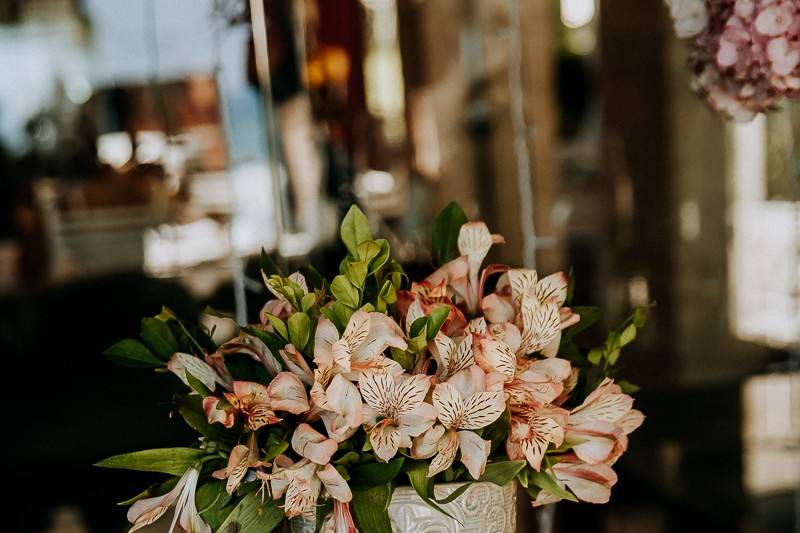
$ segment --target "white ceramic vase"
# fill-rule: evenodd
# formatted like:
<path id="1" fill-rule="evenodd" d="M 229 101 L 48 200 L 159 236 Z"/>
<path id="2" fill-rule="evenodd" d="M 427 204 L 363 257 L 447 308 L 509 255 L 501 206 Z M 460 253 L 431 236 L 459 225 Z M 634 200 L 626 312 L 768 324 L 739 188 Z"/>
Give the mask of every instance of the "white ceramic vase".
<path id="1" fill-rule="evenodd" d="M 420 498 L 412 487 L 401 486 L 395 489 L 388 511 L 393 531 L 397 533 L 516 533 L 516 506 L 515 483 L 509 483 L 504 487 L 485 482 L 472 483 L 467 490 L 453 501 L 440 506 L 457 520 L 452 519 L 430 507 Z M 315 524 L 313 520 L 302 518 L 291 520 L 291 529 L 293 533 L 313 533 Z M 461 483 L 444 483 L 435 485 L 434 493 L 437 499 L 443 499 L 461 486 Z"/>

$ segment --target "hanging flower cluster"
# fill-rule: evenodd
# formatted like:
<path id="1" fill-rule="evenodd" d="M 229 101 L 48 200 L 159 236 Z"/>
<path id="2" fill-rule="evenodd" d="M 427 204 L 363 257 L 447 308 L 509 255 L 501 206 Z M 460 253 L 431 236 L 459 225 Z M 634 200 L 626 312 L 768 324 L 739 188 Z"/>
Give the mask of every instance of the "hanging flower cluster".
<path id="1" fill-rule="evenodd" d="M 387 241 L 372 238 L 364 215 L 355 207 L 345 217 L 340 233 L 349 253 L 330 283 L 313 270 L 284 276 L 265 255 L 261 258 L 264 281 L 274 298 L 265 304 L 257 324 L 241 327 L 238 335 L 217 347 L 205 331 L 179 320 L 169 309 L 142 322 L 142 342 L 126 338 L 105 353 L 118 362 L 136 366 L 166 367 L 190 389 L 179 403 L 178 412 L 201 436 L 195 446 L 136 452 L 106 459 L 99 466 L 157 471 L 175 476 L 136 498 L 128 514 L 133 531 L 157 521 L 174 506 L 173 523 L 188 532 L 230 531 L 269 532 L 285 518 L 319 517 L 322 531 L 354 532 L 363 515 L 374 512 L 376 494 L 382 494 L 378 507 L 385 509 L 398 478 L 408 478 L 426 502 L 432 502 L 431 481 L 493 482 L 502 486 L 516 478 L 530 493 L 535 506 L 565 499 L 607 503 L 616 477 L 611 467 L 628 446 L 627 436 L 643 422 L 643 414 L 632 408 L 631 385 L 607 378 L 623 346 L 633 339 L 645 316 L 639 309 L 620 332 L 612 332 L 603 347 L 583 351 L 572 337 L 596 315 L 592 308 L 570 309 L 569 278 L 561 273 L 539 278 L 537 271 L 482 264 L 493 244 L 504 242 L 481 222 L 469 222 L 453 203 L 436 219 L 433 242 L 442 265 L 425 280 L 409 285 L 401 266 L 391 260 Z"/>
<path id="2" fill-rule="evenodd" d="M 673 18 L 678 38 L 690 39 L 690 59 L 693 87 L 716 110 L 737 121 L 745 122 L 776 105 L 781 98 L 800 98 L 800 4 L 792 0 L 666 0 Z"/>

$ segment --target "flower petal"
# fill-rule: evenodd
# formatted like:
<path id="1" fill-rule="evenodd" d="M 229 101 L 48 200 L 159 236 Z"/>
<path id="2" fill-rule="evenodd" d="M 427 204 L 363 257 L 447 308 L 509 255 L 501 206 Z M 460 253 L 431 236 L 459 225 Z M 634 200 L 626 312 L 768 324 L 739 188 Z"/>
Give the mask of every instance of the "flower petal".
<path id="1" fill-rule="evenodd" d="M 420 374 L 412 376 L 401 376 L 395 385 L 393 402 L 398 415 L 402 415 L 415 409 L 421 405 L 425 398 L 430 387 L 430 377 Z"/>
<path id="2" fill-rule="evenodd" d="M 319 465 L 324 465 L 330 462 L 330 458 L 338 449 L 338 445 L 335 440 L 326 437 L 305 423 L 301 423 L 295 430 L 291 440 L 292 447 L 295 452 Z"/>
<path id="3" fill-rule="evenodd" d="M 342 336 L 342 340 L 346 342 L 349 347 L 351 352 L 356 350 L 367 338 L 370 327 L 370 313 L 359 310 L 352 315 Z"/>
<path id="4" fill-rule="evenodd" d="M 403 438 L 410 437 L 415 437 L 421 434 L 433 425 L 437 417 L 436 409 L 431 404 L 423 403 L 414 409 L 399 415 L 397 422 Z"/>
<path id="5" fill-rule="evenodd" d="M 226 468 L 213 473 L 213 477 L 219 479 L 227 478 L 226 487 L 227 494 L 232 494 L 238 487 L 245 476 L 250 465 L 250 451 L 247 446 L 239 444 L 231 450 Z"/>
<path id="6" fill-rule="evenodd" d="M 317 475 L 328 491 L 331 497 L 340 502 L 346 503 L 352 501 L 352 493 L 346 481 L 338 471 L 332 464 L 328 463 L 323 469 L 318 470 Z"/>
<path id="7" fill-rule="evenodd" d="M 567 296 L 569 277 L 563 272 L 558 272 L 541 279 L 535 286 L 535 293 L 540 303 L 554 303 L 560 307 L 564 304 Z"/>
<path id="8" fill-rule="evenodd" d="M 516 316 L 516 311 L 511 301 L 493 292 L 482 299 L 481 304 L 481 309 L 486 319 L 492 323 L 497 323 L 512 322 Z"/>
<path id="9" fill-rule="evenodd" d="M 493 339 L 482 339 L 480 342 L 480 351 L 475 357 L 476 363 L 486 372 L 498 372 L 506 376 L 506 381 L 513 380 L 516 370 L 517 357 L 507 344 L 501 341 Z"/>
<path id="10" fill-rule="evenodd" d="M 417 459 L 427 459 L 434 456 L 438 450 L 438 443 L 444 435 L 446 430 L 444 426 L 440 424 L 436 424 L 413 440 L 412 448 L 411 452 L 413 457 Z"/>
<path id="11" fill-rule="evenodd" d="M 438 417 L 444 426 L 449 429 L 459 424 L 464 414 L 464 400 L 462 395 L 456 387 L 449 383 L 441 383 L 436 385 L 432 397 L 433 405 L 438 413 Z"/>
<path id="12" fill-rule="evenodd" d="M 383 461 L 387 462 L 395 456 L 399 447 L 401 439 L 401 431 L 396 425 L 390 424 L 379 423 L 372 428 L 369 434 L 371 443 L 376 456 Z"/>
<path id="13" fill-rule="evenodd" d="M 291 344 L 287 344 L 284 350 L 280 350 L 279 353 L 289 371 L 297 375 L 305 384 L 311 386 L 314 382 L 314 374 L 306 361 L 304 356 Z M 278 370 L 270 375 L 276 375 L 282 370 L 278 364 Z"/>
<path id="14" fill-rule="evenodd" d="M 477 480 L 483 475 L 486 464 L 491 448 L 491 441 L 483 439 L 475 433 L 471 431 L 459 431 L 458 436 L 459 448 L 461 452 L 461 456 L 460 460 L 466 467 L 472 477 Z"/>
<path id="15" fill-rule="evenodd" d="M 425 314 L 419 299 L 415 299 L 410 305 L 406 314 L 405 321 L 405 328 L 406 334 L 410 336 L 411 328 L 413 324 L 417 319 L 422 318 Z"/>
<path id="16" fill-rule="evenodd" d="M 379 415 L 386 416 L 394 404 L 394 390 L 395 386 L 391 376 L 386 373 L 370 372 L 363 372 L 359 377 L 359 389 L 363 399 L 366 404 L 377 411 Z"/>
<path id="17" fill-rule="evenodd" d="M 617 423 L 625 435 L 627 435 L 631 433 L 643 424 L 645 417 L 641 411 L 632 408 L 627 414 L 617 421 Z"/>
<path id="18" fill-rule="evenodd" d="M 606 464 L 588 465 L 564 462 L 554 465 L 553 469 L 558 480 L 564 482 L 567 486 L 580 500 L 590 503 L 602 504 L 608 502 L 610 498 L 611 487 L 617 482 L 617 474 Z"/>
<path id="19" fill-rule="evenodd" d="M 272 381 L 268 387 L 268 393 L 270 397 L 272 409 L 281 411 L 285 411 L 295 414 L 301 414 L 307 412 L 310 408 L 305 388 L 299 377 L 295 374 L 288 372 L 280 372 Z"/>
<path id="20" fill-rule="evenodd" d="M 455 430 L 448 430 L 446 434 L 440 440 L 437 447 L 438 452 L 431 462 L 429 466 L 427 477 L 432 477 L 450 467 L 454 461 L 458 447 L 458 439 Z"/>
<path id="21" fill-rule="evenodd" d="M 476 393 L 467 398 L 464 404 L 463 418 L 459 426 L 462 429 L 468 429 L 475 430 L 488 426 L 499 418 L 506 409 L 505 396 L 503 392 L 499 391 L 492 392 L 482 392 Z"/>
<path id="22" fill-rule="evenodd" d="M 514 304 L 521 308 L 521 303 L 524 296 L 535 296 L 535 290 L 538 279 L 537 271 L 529 269 L 509 269 L 507 273 Z"/>
<path id="23" fill-rule="evenodd" d="M 348 425 L 352 428 L 356 428 L 361 425 L 363 418 L 363 404 L 357 388 L 354 384 L 337 374 L 333 378 L 326 392 L 329 409 L 345 417 Z"/>
<path id="24" fill-rule="evenodd" d="M 172 356 L 167 364 L 167 368 L 172 372 L 187 386 L 191 387 L 186 376 L 186 372 L 188 372 L 210 390 L 215 391 L 216 383 L 220 381 L 219 377 L 210 365 L 201 359 L 193 355 L 177 352 Z"/>
<path id="25" fill-rule="evenodd" d="M 314 358 L 314 362 L 319 366 L 327 365 L 328 366 L 333 365 L 333 359 L 332 346 L 339 338 L 339 334 L 334 323 L 322 316 L 319 320 L 315 333 Z"/>

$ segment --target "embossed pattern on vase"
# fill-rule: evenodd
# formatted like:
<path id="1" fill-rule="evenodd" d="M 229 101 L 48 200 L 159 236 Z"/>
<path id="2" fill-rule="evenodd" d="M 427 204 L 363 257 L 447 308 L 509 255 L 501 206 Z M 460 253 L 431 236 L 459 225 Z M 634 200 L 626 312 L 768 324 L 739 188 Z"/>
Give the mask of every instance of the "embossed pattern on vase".
<path id="1" fill-rule="evenodd" d="M 515 484 L 511 482 L 502 488 L 490 483 L 474 483 L 454 501 L 441 506 L 457 520 L 448 517 L 428 506 L 411 487 L 398 487 L 394 492 L 388 511 L 393 531 L 397 533 L 514 533 L 516 529 L 516 507 Z M 293 533 L 312 533 L 314 529 L 314 521 L 296 518 L 291 524 Z M 447 483 L 436 485 L 435 494 L 437 499 L 443 499 L 459 487 L 461 483 Z"/>

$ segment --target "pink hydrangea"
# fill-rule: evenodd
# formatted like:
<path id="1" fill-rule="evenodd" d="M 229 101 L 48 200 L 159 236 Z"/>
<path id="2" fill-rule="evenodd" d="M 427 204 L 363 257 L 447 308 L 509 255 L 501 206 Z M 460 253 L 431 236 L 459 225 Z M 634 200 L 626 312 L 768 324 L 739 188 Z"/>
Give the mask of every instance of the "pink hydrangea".
<path id="1" fill-rule="evenodd" d="M 681 34 L 687 36 L 686 27 L 694 29 L 690 46 L 690 63 L 692 70 L 692 86 L 716 110 L 738 121 L 748 121 L 775 105 L 780 98 L 800 98 L 800 3 L 792 0 L 704 0 L 707 21 L 705 25 L 687 25 L 686 17 L 697 19 L 698 4 L 691 9 L 677 5 L 677 0 L 668 0 L 677 30 Z M 680 0 L 699 2 L 703 0 Z"/>

